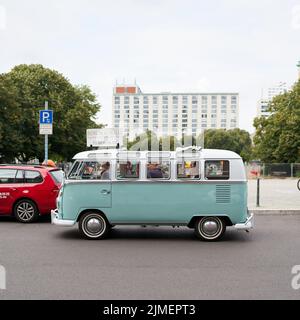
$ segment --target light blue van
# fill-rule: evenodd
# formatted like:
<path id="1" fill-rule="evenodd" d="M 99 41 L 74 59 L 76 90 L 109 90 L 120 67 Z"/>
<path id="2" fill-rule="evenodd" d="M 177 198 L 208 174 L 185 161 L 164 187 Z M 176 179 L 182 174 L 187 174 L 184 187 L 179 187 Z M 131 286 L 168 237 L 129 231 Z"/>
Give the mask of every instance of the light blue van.
<path id="1" fill-rule="evenodd" d="M 52 212 L 52 223 L 61 226 L 73 226 L 78 222 L 80 232 L 86 239 L 102 239 L 106 237 L 112 227 L 119 225 L 146 225 L 186 226 L 194 229 L 197 236 L 202 240 L 213 241 L 221 239 L 228 227 L 247 231 L 253 228 L 253 215 L 249 215 L 247 207 L 247 183 L 243 161 L 239 155 L 230 151 L 187 148 L 172 152 L 104 150 L 88 151 L 77 154 L 74 158 L 75 161 L 64 183 L 57 200 L 57 209 Z"/>

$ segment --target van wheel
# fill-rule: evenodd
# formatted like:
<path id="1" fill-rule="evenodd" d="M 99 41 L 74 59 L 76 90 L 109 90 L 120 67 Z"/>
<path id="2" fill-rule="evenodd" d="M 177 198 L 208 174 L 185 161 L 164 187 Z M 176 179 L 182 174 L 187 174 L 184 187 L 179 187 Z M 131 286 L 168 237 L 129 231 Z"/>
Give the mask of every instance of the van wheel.
<path id="1" fill-rule="evenodd" d="M 195 226 L 195 232 L 198 238 L 205 241 L 216 241 L 221 239 L 224 234 L 226 230 L 226 226 L 225 222 L 221 219 L 217 217 L 204 217 L 197 220 Z"/>
<path id="2" fill-rule="evenodd" d="M 93 212 L 88 212 L 84 214 L 80 217 L 79 224 L 79 230 L 82 235 L 86 238 L 90 240 L 96 240 L 103 239 L 106 237 L 109 230 L 109 225 L 106 220 L 101 214 Z"/>
<path id="3" fill-rule="evenodd" d="M 37 220 L 39 213 L 36 204 L 32 201 L 28 199 L 24 199 L 17 202 L 14 207 L 14 215 L 19 222 L 24 223 L 31 223 Z"/>

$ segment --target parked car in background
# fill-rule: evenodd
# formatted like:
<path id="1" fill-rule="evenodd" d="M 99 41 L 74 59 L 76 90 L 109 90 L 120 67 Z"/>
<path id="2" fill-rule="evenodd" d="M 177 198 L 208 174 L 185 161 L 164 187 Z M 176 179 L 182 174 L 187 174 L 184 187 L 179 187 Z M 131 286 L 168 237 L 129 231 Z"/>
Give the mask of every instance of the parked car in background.
<path id="1" fill-rule="evenodd" d="M 0 165 L 0 215 L 12 215 L 19 221 L 23 223 L 28 223 L 36 221 L 39 216 L 50 214 L 51 210 L 56 208 L 56 201 L 63 179 L 63 171 L 57 168 L 37 165 Z"/>

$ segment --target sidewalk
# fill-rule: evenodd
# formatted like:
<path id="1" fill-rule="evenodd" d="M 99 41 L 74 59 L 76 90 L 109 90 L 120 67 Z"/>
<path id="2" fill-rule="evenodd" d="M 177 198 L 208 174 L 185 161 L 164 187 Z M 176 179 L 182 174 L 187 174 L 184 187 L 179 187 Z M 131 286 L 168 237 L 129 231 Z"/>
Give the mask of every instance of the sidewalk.
<path id="1" fill-rule="evenodd" d="M 251 211 L 257 213 L 262 213 L 287 214 L 296 214 L 300 213 L 300 192 L 297 188 L 297 179 L 261 179 L 260 184 L 260 206 L 258 209 L 256 206 L 256 192 L 257 180 L 249 180 L 248 185 L 248 206 Z"/>

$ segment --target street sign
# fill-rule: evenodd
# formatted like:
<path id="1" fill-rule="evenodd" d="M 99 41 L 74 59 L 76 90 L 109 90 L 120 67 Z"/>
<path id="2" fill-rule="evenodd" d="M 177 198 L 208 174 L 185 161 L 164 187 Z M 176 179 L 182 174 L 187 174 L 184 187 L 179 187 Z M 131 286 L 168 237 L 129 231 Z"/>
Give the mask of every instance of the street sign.
<path id="1" fill-rule="evenodd" d="M 40 135 L 52 135 L 53 133 L 53 111 L 51 110 L 41 110 L 40 113 L 39 121 Z"/>
<path id="2" fill-rule="evenodd" d="M 110 148 L 109 147 L 115 148 L 118 143 L 121 147 L 123 143 L 122 138 L 122 136 L 120 130 L 116 128 L 105 128 L 101 129 L 88 129 L 87 132 L 87 146 L 90 147 Z"/>
<path id="3" fill-rule="evenodd" d="M 51 124 L 52 126 L 53 122 L 53 111 L 51 110 L 41 110 L 40 113 L 40 119 L 39 123 L 42 124 Z"/>

